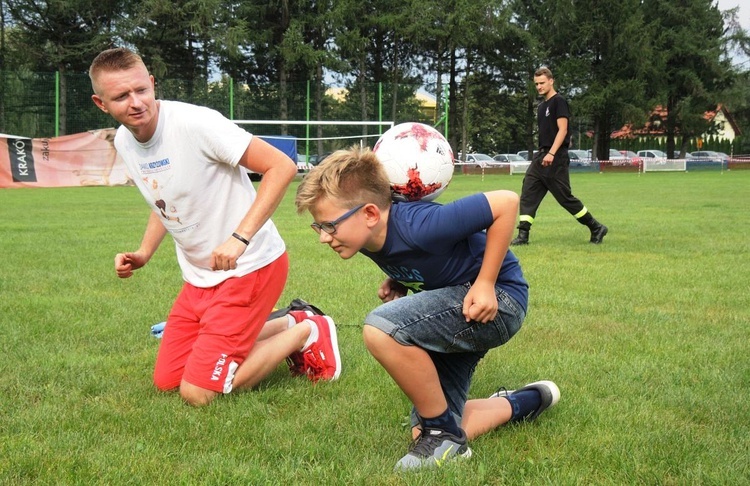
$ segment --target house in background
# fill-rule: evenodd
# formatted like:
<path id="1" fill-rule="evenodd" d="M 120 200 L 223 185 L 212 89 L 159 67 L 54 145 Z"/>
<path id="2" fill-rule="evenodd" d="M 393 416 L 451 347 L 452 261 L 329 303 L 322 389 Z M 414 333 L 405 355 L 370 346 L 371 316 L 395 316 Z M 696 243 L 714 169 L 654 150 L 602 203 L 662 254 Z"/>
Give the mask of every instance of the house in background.
<path id="1" fill-rule="evenodd" d="M 612 139 L 655 138 L 663 140 L 666 136 L 666 128 L 665 123 L 667 116 L 667 109 L 662 106 L 657 106 L 652 112 L 644 126 L 640 128 L 634 128 L 631 123 L 612 133 Z M 727 141 L 732 143 L 736 137 L 741 135 L 741 131 L 734 118 L 728 110 L 722 105 L 718 105 L 716 110 L 704 112 L 704 118 L 715 127 L 715 133 L 713 133 L 698 137 L 698 140 L 711 136 L 721 141 Z"/>

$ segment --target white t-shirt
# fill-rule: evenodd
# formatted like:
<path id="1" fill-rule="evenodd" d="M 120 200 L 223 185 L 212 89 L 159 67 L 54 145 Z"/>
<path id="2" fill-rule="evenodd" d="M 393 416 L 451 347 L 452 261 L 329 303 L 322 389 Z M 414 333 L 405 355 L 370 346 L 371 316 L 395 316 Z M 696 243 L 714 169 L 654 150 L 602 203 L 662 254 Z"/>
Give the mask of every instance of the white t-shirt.
<path id="1" fill-rule="evenodd" d="M 141 193 L 175 241 L 177 257 L 185 281 L 200 288 L 212 287 L 231 277 L 243 276 L 265 266 L 280 257 L 285 250 L 285 245 L 274 224 L 269 219 L 252 239 L 246 250 L 237 261 L 237 269 L 228 271 L 213 271 L 210 267 L 211 252 L 231 236 L 255 200 L 256 192 L 244 170 L 238 164 L 253 136 L 214 110 L 179 102 L 161 100 L 158 123 L 154 136 L 146 143 L 139 143 L 124 125 L 118 129 L 114 143 Z"/>

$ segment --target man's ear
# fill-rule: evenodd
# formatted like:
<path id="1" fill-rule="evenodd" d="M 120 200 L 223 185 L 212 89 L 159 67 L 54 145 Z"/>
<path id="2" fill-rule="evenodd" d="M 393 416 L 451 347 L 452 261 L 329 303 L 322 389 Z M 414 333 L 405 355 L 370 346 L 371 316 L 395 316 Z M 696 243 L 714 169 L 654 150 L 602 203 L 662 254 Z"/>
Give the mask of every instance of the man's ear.
<path id="1" fill-rule="evenodd" d="M 108 113 L 108 111 L 104 105 L 103 101 L 101 99 L 98 95 L 94 94 L 93 96 L 92 94 L 92 99 L 96 106 L 105 113 Z"/>

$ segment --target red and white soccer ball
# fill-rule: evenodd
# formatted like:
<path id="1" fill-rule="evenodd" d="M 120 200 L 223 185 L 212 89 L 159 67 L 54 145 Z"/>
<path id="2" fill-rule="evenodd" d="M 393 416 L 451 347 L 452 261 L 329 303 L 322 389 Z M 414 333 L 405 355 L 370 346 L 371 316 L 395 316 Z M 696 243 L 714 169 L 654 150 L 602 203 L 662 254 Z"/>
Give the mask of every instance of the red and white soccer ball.
<path id="1" fill-rule="evenodd" d="M 431 201 L 438 197 L 446 188 L 451 180 L 454 169 L 454 162 L 452 149 L 441 133 L 431 126 L 419 123 L 403 123 L 394 126 L 384 133 L 375 144 L 374 152 L 385 168 L 391 184 L 393 201 Z"/>

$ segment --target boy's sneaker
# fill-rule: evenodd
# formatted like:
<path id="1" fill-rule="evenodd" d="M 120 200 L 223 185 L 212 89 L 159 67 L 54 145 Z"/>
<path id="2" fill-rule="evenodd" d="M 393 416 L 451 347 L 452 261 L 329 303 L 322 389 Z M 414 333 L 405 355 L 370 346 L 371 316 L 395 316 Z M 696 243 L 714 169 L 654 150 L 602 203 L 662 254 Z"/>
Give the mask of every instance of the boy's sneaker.
<path id="1" fill-rule="evenodd" d="M 334 322 L 329 316 L 312 316 L 307 319 L 318 327 L 318 338 L 305 350 L 301 352 L 303 360 L 305 373 L 311 381 L 315 382 L 321 380 L 333 381 L 339 377 L 341 370 L 341 363 L 337 339 L 337 335 Z"/>
<path id="2" fill-rule="evenodd" d="M 447 461 L 457 458 L 470 458 L 473 451 L 468 447 L 466 433 L 461 428 L 461 437 L 457 436 L 439 429 L 426 428 L 412 443 L 408 454 L 401 458 L 395 466 L 394 471 L 404 471 L 426 467 L 441 466 Z"/>
<path id="3" fill-rule="evenodd" d="M 528 384 L 521 388 L 516 390 L 507 390 L 503 387 L 499 388 L 496 392 L 492 394 L 489 398 L 502 397 L 507 397 L 520 391 L 533 389 L 539 392 L 541 396 L 541 405 L 532 413 L 523 418 L 522 420 L 531 421 L 535 419 L 545 410 L 555 405 L 560 400 L 560 390 L 554 382 L 546 380 L 542 380 Z"/>

